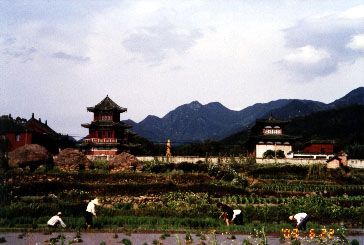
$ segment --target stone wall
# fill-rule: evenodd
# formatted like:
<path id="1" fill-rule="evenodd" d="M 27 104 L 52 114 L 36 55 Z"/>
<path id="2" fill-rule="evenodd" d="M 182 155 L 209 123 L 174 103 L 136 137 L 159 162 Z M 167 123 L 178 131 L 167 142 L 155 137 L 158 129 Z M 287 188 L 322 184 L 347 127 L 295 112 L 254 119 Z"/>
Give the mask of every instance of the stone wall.
<path id="1" fill-rule="evenodd" d="M 195 163 L 200 162 L 221 163 L 226 163 L 230 162 L 232 158 L 230 157 L 207 157 L 187 156 L 176 156 L 168 157 L 168 158 L 164 156 L 137 156 L 138 161 L 151 161 L 170 162 L 175 163 L 188 162 Z M 242 159 L 238 157 L 234 157 L 234 159 L 238 162 L 242 160 Z"/>
<path id="2" fill-rule="evenodd" d="M 219 163 L 229 163 L 233 157 L 207 157 L 185 156 L 173 156 L 168 158 L 164 156 L 137 156 L 138 161 L 151 161 L 170 162 L 174 163 L 189 162 L 196 163 L 200 161 L 202 162 Z M 257 158 L 256 161 L 259 164 L 265 164 L 282 163 L 280 164 L 289 163 L 298 165 L 321 164 L 326 164 L 326 159 L 307 159 L 301 158 L 287 159 L 289 158 L 283 159 L 267 159 Z M 348 165 L 353 168 L 364 168 L 364 159 L 348 159 Z M 238 162 L 242 161 L 243 159 L 239 157 L 234 157 L 235 161 Z"/>

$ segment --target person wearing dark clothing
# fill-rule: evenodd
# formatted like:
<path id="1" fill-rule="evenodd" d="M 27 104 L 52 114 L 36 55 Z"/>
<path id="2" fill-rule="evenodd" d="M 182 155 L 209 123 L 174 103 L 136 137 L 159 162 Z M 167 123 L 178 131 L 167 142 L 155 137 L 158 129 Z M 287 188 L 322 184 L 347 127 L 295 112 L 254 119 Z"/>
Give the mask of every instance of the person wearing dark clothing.
<path id="1" fill-rule="evenodd" d="M 227 205 L 225 204 L 219 203 L 218 202 L 217 207 L 221 209 L 222 213 L 219 218 L 224 220 L 225 221 L 227 226 L 228 226 L 231 224 L 242 225 L 243 223 L 243 218 L 241 210 L 236 209 L 236 210 L 233 209 Z"/>

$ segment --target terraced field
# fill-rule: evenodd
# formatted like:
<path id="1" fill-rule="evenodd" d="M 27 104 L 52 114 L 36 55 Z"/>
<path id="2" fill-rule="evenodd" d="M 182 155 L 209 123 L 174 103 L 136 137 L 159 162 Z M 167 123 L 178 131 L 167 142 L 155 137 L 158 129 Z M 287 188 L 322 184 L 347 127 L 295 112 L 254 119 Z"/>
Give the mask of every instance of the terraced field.
<path id="1" fill-rule="evenodd" d="M 94 220 L 94 231 L 113 231 L 132 232 L 136 231 L 183 232 L 229 232 L 243 234 L 252 234 L 257 231 L 264 230 L 264 234 L 275 234 L 279 237 L 283 236 L 282 229 L 293 229 L 293 224 L 289 222 L 288 216 L 298 212 L 307 212 L 310 216 L 309 229 L 320 230 L 324 228 L 338 230 L 342 229 L 363 228 L 364 220 L 364 173 L 353 168 L 348 176 L 336 171 L 329 171 L 318 166 L 314 167 L 301 166 L 285 168 L 281 165 L 260 165 L 244 163 L 218 164 L 201 163 L 199 167 L 195 164 L 184 163 L 184 168 L 166 166 L 162 163 L 146 163 L 142 171 L 111 174 L 106 172 L 94 171 L 75 173 L 66 173 L 54 171 L 46 172 L 9 171 L 2 174 L 0 224 L 2 230 L 18 231 L 22 230 L 43 232 L 47 229 L 45 224 L 49 217 L 60 211 L 65 214 L 64 220 L 67 225 L 66 231 L 82 230 L 84 225 L 83 213 L 89 200 L 98 196 L 103 204 L 96 208 L 98 216 Z M 221 201 L 236 209 L 241 209 L 244 217 L 244 225 L 233 225 L 228 227 L 219 219 L 220 211 L 215 205 Z"/>

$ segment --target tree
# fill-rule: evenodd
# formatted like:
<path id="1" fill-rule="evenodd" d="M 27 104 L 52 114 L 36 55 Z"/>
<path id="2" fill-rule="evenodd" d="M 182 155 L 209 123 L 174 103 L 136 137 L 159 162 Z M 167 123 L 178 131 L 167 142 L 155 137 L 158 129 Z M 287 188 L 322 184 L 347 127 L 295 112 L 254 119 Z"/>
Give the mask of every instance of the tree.
<path id="1" fill-rule="evenodd" d="M 285 158 L 285 155 L 283 151 L 281 150 L 273 151 L 275 150 L 267 150 L 267 151 L 263 153 L 263 158 L 267 158 L 269 159 L 276 158 L 281 159 Z"/>

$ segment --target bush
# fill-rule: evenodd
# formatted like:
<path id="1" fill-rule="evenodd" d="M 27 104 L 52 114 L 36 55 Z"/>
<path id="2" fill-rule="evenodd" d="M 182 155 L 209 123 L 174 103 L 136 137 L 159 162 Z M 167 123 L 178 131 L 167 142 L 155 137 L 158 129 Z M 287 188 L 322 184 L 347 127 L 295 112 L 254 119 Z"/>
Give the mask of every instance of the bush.
<path id="1" fill-rule="evenodd" d="M 221 180 L 227 181 L 231 181 L 236 177 L 238 176 L 237 172 L 228 165 L 226 164 L 210 164 L 208 170 L 208 174 L 211 176 Z"/>
<path id="2" fill-rule="evenodd" d="M 272 150 L 268 150 L 263 153 L 263 158 L 267 158 L 269 159 L 276 158 L 281 159 L 285 158 L 285 155 L 283 151 L 281 150 L 274 151 Z"/>
<path id="3" fill-rule="evenodd" d="M 359 245 L 360 244 L 358 240 L 354 239 L 350 242 L 350 245 Z"/>

